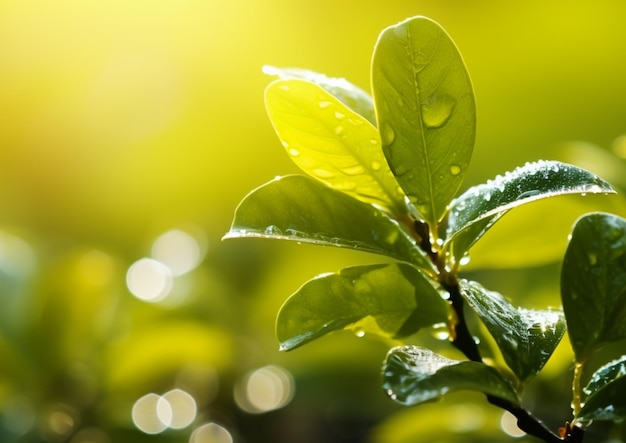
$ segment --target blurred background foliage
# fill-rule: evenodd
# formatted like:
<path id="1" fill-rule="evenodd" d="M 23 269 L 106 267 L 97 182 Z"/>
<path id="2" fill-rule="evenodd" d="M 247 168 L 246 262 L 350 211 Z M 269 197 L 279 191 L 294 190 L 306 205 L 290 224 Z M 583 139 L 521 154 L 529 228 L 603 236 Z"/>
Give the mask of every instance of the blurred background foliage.
<path id="1" fill-rule="evenodd" d="M 426 15 L 440 22 L 457 42 L 473 80 L 478 106 L 478 139 L 465 187 L 482 182 L 528 161 L 553 158 L 586 167 L 611 182 L 622 194 L 626 186 L 626 82 L 625 2 L 614 0 L 589 2 L 407 1 L 369 1 L 135 0 L 86 1 L 4 0 L 0 3 L 0 362 L 0 442 L 122 443 L 127 442 L 363 442 L 380 443 L 527 440 L 513 436 L 509 418 L 473 394 L 456 394 L 435 405 L 402 409 L 387 399 L 380 389 L 380 364 L 390 344 L 341 332 L 288 354 L 279 353 L 273 330 L 275 314 L 284 299 L 308 278 L 349 265 L 381 261 L 377 257 L 345 251 L 256 240 L 221 241 L 238 202 L 250 190 L 277 175 L 298 172 L 283 151 L 265 115 L 262 92 L 269 79 L 260 72 L 263 64 L 302 67 L 347 79 L 368 90 L 371 52 L 378 34 L 385 27 L 412 15 Z M 525 307 L 559 306 L 559 263 L 572 222 L 586 211 L 603 210 L 626 216 L 622 197 L 562 197 L 511 211 L 473 250 L 469 276 Z M 570 349 L 566 339 L 527 394 L 528 406 L 555 429 L 569 416 Z M 621 441 L 620 430 L 598 428 L 593 432 Z M 435 335 L 424 334 L 413 339 L 439 348 Z M 623 354 L 623 343 L 605 352 Z"/>

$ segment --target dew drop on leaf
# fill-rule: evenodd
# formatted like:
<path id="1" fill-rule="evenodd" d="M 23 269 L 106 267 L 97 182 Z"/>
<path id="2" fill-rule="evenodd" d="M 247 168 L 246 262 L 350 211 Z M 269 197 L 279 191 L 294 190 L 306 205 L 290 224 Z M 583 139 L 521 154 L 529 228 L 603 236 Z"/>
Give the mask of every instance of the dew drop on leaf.
<path id="1" fill-rule="evenodd" d="M 459 175 L 461 171 L 461 167 L 458 165 L 451 165 L 450 168 L 450 173 L 454 176 Z"/>
<path id="2" fill-rule="evenodd" d="M 452 97 L 446 94 L 440 95 L 432 95 L 422 106 L 422 119 L 425 125 L 430 128 L 436 128 L 445 124 L 452 114 L 457 101 Z"/>
<path id="3" fill-rule="evenodd" d="M 381 165 L 380 163 L 376 161 L 372 161 L 372 162 L 370 166 L 373 171 L 379 171 L 381 169 Z"/>
<path id="4" fill-rule="evenodd" d="M 354 176 L 362 174 L 366 171 L 364 169 L 361 165 L 356 165 L 349 167 L 340 169 L 342 170 L 340 171 L 349 176 Z"/>
<path id="5" fill-rule="evenodd" d="M 294 148 L 290 148 L 288 151 L 288 152 L 291 156 L 296 157 L 300 155 L 300 151 Z"/>
<path id="6" fill-rule="evenodd" d="M 383 144 L 388 146 L 392 144 L 395 139 L 395 130 L 388 124 L 383 124 L 380 130 L 381 139 Z"/>
<path id="7" fill-rule="evenodd" d="M 340 125 L 335 128 L 335 133 L 336 135 L 340 135 L 344 133 L 345 131 L 345 130 L 344 126 Z"/>
<path id="8" fill-rule="evenodd" d="M 321 109 L 325 109 L 331 106 L 332 102 L 328 101 L 320 101 L 318 104 L 318 105 Z"/>
<path id="9" fill-rule="evenodd" d="M 322 179 L 327 179 L 334 178 L 336 174 L 332 172 L 325 169 L 318 168 L 313 170 L 313 174 L 319 178 Z"/>
<path id="10" fill-rule="evenodd" d="M 338 111 L 335 111 L 335 117 L 338 119 L 343 119 L 345 116 L 345 114 Z"/>

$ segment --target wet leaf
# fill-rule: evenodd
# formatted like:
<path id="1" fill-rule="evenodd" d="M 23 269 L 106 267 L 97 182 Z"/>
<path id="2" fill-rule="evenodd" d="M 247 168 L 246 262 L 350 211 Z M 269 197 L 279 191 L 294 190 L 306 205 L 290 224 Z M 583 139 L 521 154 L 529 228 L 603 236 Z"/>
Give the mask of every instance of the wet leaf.
<path id="1" fill-rule="evenodd" d="M 290 350 L 333 331 L 349 328 L 357 330 L 358 334 L 372 333 L 393 338 L 411 335 L 420 329 L 438 323 L 446 322 L 448 318 L 448 305 L 430 281 L 409 264 L 390 264 L 348 267 L 337 273 L 323 275 L 311 280 L 305 284 L 289 298 L 281 308 L 277 320 L 277 334 L 282 350 Z"/>
<path id="2" fill-rule="evenodd" d="M 514 307 L 499 293 L 487 290 L 475 282 L 463 280 L 460 283 L 462 296 L 481 319 L 496 342 L 507 364 L 519 379 L 524 382 L 539 372 L 543 367 L 556 348 L 565 332 L 566 326 L 564 317 L 562 312 L 553 310 L 534 310 Z"/>
<path id="3" fill-rule="evenodd" d="M 581 421 L 602 420 L 618 420 L 626 418 L 626 377 L 620 377 L 608 383 L 588 398 L 576 418 Z"/>
<path id="4" fill-rule="evenodd" d="M 448 393 L 461 390 L 470 390 L 482 392 L 508 401 L 519 405 L 519 399 L 511 381 L 494 368 L 478 362 L 452 360 L 426 349 L 413 346 L 403 346 L 391 349 L 387 356 L 383 369 L 383 386 L 392 399 L 406 405 L 414 405 L 434 400 Z"/>
<path id="5" fill-rule="evenodd" d="M 475 104 L 471 83 L 463 61 L 453 41 L 437 23 L 425 17 L 415 17 L 385 29 L 379 37 L 373 56 L 372 75 L 373 92 L 383 149 L 393 172 L 401 186 L 424 218 L 433 228 L 444 215 L 448 205 L 459 189 L 469 164 L 475 140 Z"/>
<path id="6" fill-rule="evenodd" d="M 622 357 L 606 364 L 597 370 L 592 376 L 588 384 L 584 389 L 585 394 L 589 396 L 594 394 L 611 382 L 626 375 L 626 355 L 623 355 Z"/>
<path id="7" fill-rule="evenodd" d="M 412 263 L 431 272 L 435 272 L 432 263 L 395 221 L 391 219 L 382 211 L 371 205 L 359 201 L 343 193 L 334 190 L 317 181 L 304 176 L 293 175 L 273 180 L 248 194 L 237 208 L 232 226 L 224 238 L 251 237 L 272 238 L 354 249 L 384 255 Z"/>
<path id="8" fill-rule="evenodd" d="M 615 215 L 602 213 L 593 213 L 580 218 L 574 226 L 563 262 L 561 274 L 561 295 L 571 343 L 578 362 L 584 362 L 589 355 L 603 344 L 626 338 L 626 220 Z"/>
<path id="9" fill-rule="evenodd" d="M 359 200 L 381 206 L 401 217 L 406 211 L 405 197 L 392 175 L 382 152 L 378 131 L 369 123 L 319 86 L 304 80 L 278 80 L 268 86 L 265 93 L 266 108 L 275 129 L 291 159 L 306 173 L 336 189 L 353 196 Z"/>
<path id="10" fill-rule="evenodd" d="M 449 217 L 446 246 L 457 259 L 463 256 L 497 219 L 513 208 L 537 200 L 565 194 L 614 193 L 612 187 L 598 176 L 578 167 L 554 161 L 539 161 L 525 165 L 485 183 L 471 188 L 452 202 Z"/>
<path id="11" fill-rule="evenodd" d="M 265 65 L 263 68 L 263 72 L 269 75 L 276 76 L 282 79 L 299 79 L 311 82 L 321 87 L 338 99 L 353 111 L 367 119 L 372 125 L 376 124 L 375 114 L 373 101 L 371 95 L 362 89 L 343 78 L 339 78 L 329 77 L 323 74 L 309 70 L 298 68 L 283 68 Z"/>

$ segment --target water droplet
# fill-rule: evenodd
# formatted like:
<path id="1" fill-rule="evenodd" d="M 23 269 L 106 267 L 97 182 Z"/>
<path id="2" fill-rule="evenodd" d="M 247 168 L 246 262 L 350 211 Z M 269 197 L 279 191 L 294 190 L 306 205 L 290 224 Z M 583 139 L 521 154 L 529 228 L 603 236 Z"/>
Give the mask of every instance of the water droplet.
<path id="1" fill-rule="evenodd" d="M 422 119 L 425 125 L 430 128 L 436 128 L 442 126 L 451 116 L 457 101 L 452 97 L 446 94 L 437 94 L 432 96 L 427 100 L 426 100 L 422 106 Z"/>
<path id="2" fill-rule="evenodd" d="M 596 254 L 594 253 L 589 253 L 588 256 L 589 262 L 591 266 L 592 266 L 596 265 L 598 258 Z"/>
<path id="3" fill-rule="evenodd" d="M 288 142 L 284 141 L 286 140 L 281 140 L 281 143 L 283 147 L 287 148 L 288 146 Z"/>
<path id="4" fill-rule="evenodd" d="M 290 89 L 288 85 L 283 84 L 279 86 L 279 89 L 286 91 L 290 91 L 288 90 Z"/>
<path id="5" fill-rule="evenodd" d="M 372 161 L 370 166 L 373 171 L 379 171 L 381 169 L 381 165 L 380 163 L 376 161 Z"/>
<path id="6" fill-rule="evenodd" d="M 354 176 L 362 174 L 365 172 L 363 166 L 359 165 L 355 165 L 350 167 L 340 169 L 342 170 L 340 171 L 349 176 Z"/>
<path id="7" fill-rule="evenodd" d="M 288 151 L 288 152 L 291 156 L 296 157 L 300 155 L 300 151 L 294 148 L 290 148 Z"/>
<path id="8" fill-rule="evenodd" d="M 343 119 L 345 116 L 345 114 L 340 112 L 341 111 L 335 111 L 335 117 L 338 119 Z"/>
<path id="9" fill-rule="evenodd" d="M 332 185 L 333 188 L 338 190 L 345 191 L 353 191 L 357 188 L 357 184 L 355 182 L 351 181 L 341 181 L 339 182 L 334 182 Z"/>
<path id="10" fill-rule="evenodd" d="M 450 337 L 450 332 L 447 324 L 445 323 L 437 323 L 432 326 L 432 328 L 433 328 L 431 333 L 434 338 L 438 340 L 448 340 Z"/>
<path id="11" fill-rule="evenodd" d="M 395 131 L 389 124 L 385 123 L 381 126 L 380 132 L 382 144 L 388 146 L 392 144 L 394 142 L 395 138 Z"/>
<path id="12" fill-rule="evenodd" d="M 459 165 L 453 164 L 455 165 L 450 165 L 450 173 L 454 176 L 458 175 L 461 171 L 461 167 Z"/>
<path id="13" fill-rule="evenodd" d="M 318 105 L 321 109 L 325 109 L 332 105 L 332 102 L 330 101 L 320 101 L 318 104 Z"/>
<path id="14" fill-rule="evenodd" d="M 467 253 L 466 252 L 460 260 L 459 263 L 461 266 L 465 266 L 470 263 L 471 259 L 470 255 Z"/>
<path id="15" fill-rule="evenodd" d="M 340 125 L 335 128 L 335 133 L 336 135 L 340 135 L 344 133 L 345 131 L 345 130 L 344 126 Z"/>
<path id="16" fill-rule="evenodd" d="M 265 235 L 282 235 L 282 231 L 281 229 L 274 225 L 269 225 L 271 226 L 267 226 L 265 230 Z"/>
<path id="17" fill-rule="evenodd" d="M 325 169 L 317 168 L 313 170 L 313 174 L 322 179 L 328 179 L 333 178 L 337 175 L 333 172 Z"/>
<path id="18" fill-rule="evenodd" d="M 372 138 L 371 137 L 370 142 L 373 145 L 375 145 L 379 144 L 379 140 L 376 138 Z"/>

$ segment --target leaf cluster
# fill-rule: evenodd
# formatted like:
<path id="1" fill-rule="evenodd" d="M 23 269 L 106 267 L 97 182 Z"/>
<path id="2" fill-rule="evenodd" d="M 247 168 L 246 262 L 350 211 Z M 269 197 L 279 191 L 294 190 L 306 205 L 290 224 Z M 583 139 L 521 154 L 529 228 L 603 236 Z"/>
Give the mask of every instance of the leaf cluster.
<path id="1" fill-rule="evenodd" d="M 277 334 L 282 350 L 290 350 L 337 330 L 348 329 L 381 336 L 396 343 L 425 329 L 444 328 L 451 342 L 468 360 L 454 360 L 415 345 L 401 345 L 390 349 L 383 367 L 383 386 L 393 400 L 409 405 L 431 401 L 457 389 L 483 392 L 489 401 L 515 414 L 522 429 L 546 441 L 580 441 L 580 430 L 592 420 L 615 420 L 625 415 L 624 356 L 597 371 L 583 390 L 579 389 L 581 369 L 591 353 L 605 343 L 626 338 L 626 221 L 608 214 L 593 214 L 578 220 L 563 262 L 562 285 L 563 309 L 529 309 L 512 305 L 504 296 L 458 276 L 473 245 L 509 210 L 535 201 L 565 194 L 614 193 L 611 186 L 593 173 L 569 164 L 542 160 L 531 162 L 459 194 L 474 149 L 476 126 L 475 101 L 471 81 L 456 45 L 437 22 L 417 16 L 385 29 L 378 38 L 372 60 L 372 96 L 349 82 L 302 69 L 266 67 L 264 72 L 277 77 L 265 90 L 267 114 L 287 154 L 306 175 L 282 176 L 252 191 L 238 206 L 232 226 L 225 238 L 262 237 L 354 249 L 393 258 L 391 263 L 351 267 L 311 279 L 287 299 L 277 317 Z M 568 328 L 578 370 L 574 383 L 574 424 L 559 437 L 544 428 L 521 406 L 524 387 L 545 365 Z M 466 323 L 464 306 L 470 307 L 493 338 L 507 367 L 499 366 L 485 360 Z"/>

